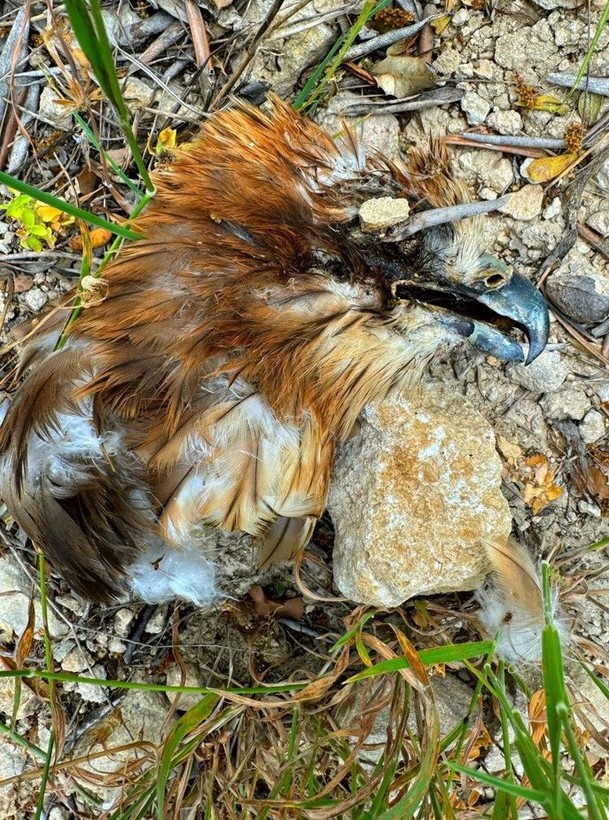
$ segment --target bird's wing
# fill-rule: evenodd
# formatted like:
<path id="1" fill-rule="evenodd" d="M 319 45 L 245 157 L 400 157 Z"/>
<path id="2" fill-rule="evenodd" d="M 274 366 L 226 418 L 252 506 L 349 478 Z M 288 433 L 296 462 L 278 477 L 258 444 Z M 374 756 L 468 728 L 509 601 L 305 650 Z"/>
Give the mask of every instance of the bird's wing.
<path id="1" fill-rule="evenodd" d="M 226 378 L 216 380 L 208 399 L 200 399 L 169 438 L 140 448 L 140 456 L 146 459 L 150 475 L 158 476 L 152 489 L 161 507 L 160 526 L 164 539 L 178 547 L 191 543 L 202 525 L 211 524 L 228 531 L 243 531 L 259 537 L 263 561 L 271 553 L 286 557 L 310 538 L 311 522 L 323 512 L 333 452 L 331 440 L 323 437 L 312 415 L 305 415 L 300 423 L 279 420 L 261 395 L 242 382 L 232 383 Z M 291 521 L 276 524 L 278 518 Z"/>

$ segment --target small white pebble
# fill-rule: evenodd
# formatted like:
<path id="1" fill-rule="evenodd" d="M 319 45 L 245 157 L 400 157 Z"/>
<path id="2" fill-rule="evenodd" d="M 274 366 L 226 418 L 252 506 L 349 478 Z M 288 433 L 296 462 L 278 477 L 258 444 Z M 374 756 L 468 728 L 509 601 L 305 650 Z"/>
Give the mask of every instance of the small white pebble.
<path id="1" fill-rule="evenodd" d="M 595 443 L 606 435 L 606 425 L 605 416 L 598 410 L 592 409 L 586 415 L 579 425 L 579 430 L 583 441 L 587 444 Z"/>
<path id="2" fill-rule="evenodd" d="M 166 623 L 166 615 L 164 609 L 159 609 L 148 622 L 145 628 L 145 632 L 152 634 L 160 634 L 164 630 Z"/>
<path id="3" fill-rule="evenodd" d="M 114 630 L 117 636 L 124 637 L 128 635 L 130 625 L 134 617 L 134 613 L 127 608 L 121 608 L 116 612 L 114 620 Z"/>
<path id="4" fill-rule="evenodd" d="M 48 300 L 48 294 L 37 288 L 33 288 L 24 294 L 24 301 L 28 308 L 34 312 L 39 312 L 44 307 Z"/>

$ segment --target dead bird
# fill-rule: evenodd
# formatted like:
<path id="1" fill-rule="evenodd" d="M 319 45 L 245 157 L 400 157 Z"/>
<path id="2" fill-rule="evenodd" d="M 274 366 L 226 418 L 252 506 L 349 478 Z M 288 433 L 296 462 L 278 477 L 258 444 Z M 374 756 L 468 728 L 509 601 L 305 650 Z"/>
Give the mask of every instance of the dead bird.
<path id="1" fill-rule="evenodd" d="M 539 291 L 486 250 L 482 216 L 434 226 L 408 237 L 359 224 L 362 204 L 383 196 L 408 201 L 415 212 L 460 204 L 468 195 L 452 177 L 444 148 L 438 143 L 411 152 L 405 169 L 366 152 L 347 136 L 335 141 L 314 124 L 275 99 L 269 114 L 242 104 L 210 117 L 194 142 L 174 152 L 173 161 L 156 172 L 157 194 L 135 226 L 142 239 L 128 243 L 103 273 L 108 293 L 99 303 L 84 310 L 71 328 L 66 346 L 55 349 L 65 318 L 45 323 L 22 347 L 16 388 L 0 429 L 1 491 L 10 513 L 76 591 L 96 601 L 109 601 L 129 585 L 150 600 L 182 594 L 202 604 L 215 596 L 214 564 L 205 551 L 213 529 L 250 533 L 259 545 L 260 562 L 285 559 L 305 547 L 324 508 L 335 448 L 350 432 L 365 404 L 416 384 L 429 361 L 465 341 L 506 361 L 524 361 L 523 351 L 508 328 L 498 329 L 491 318 L 507 317 L 527 332 L 530 362 L 543 350 L 548 336 L 548 311 Z M 152 588 L 150 574 L 165 578 L 162 594 Z"/>

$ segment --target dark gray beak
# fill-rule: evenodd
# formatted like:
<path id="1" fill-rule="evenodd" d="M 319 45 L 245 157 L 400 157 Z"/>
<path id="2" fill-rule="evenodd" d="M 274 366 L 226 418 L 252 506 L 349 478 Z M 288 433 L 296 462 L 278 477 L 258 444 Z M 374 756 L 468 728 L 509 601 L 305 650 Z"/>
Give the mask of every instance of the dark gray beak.
<path id="1" fill-rule="evenodd" d="M 465 318 L 449 313 L 445 313 L 439 317 L 440 323 L 468 340 L 481 351 L 495 356 L 503 361 L 511 363 L 523 363 L 525 358 L 522 347 L 514 340 L 502 333 L 491 325 L 471 319 Z"/>
<path id="2" fill-rule="evenodd" d="M 513 274 L 495 287 L 488 287 L 483 281 L 480 286 L 459 288 L 455 289 L 475 299 L 499 315 L 509 318 L 524 329 L 529 341 L 529 348 L 525 364 L 529 364 L 540 355 L 547 343 L 549 332 L 549 313 L 544 297 L 528 280 L 517 274 Z M 493 278 L 488 276 L 486 282 Z"/>

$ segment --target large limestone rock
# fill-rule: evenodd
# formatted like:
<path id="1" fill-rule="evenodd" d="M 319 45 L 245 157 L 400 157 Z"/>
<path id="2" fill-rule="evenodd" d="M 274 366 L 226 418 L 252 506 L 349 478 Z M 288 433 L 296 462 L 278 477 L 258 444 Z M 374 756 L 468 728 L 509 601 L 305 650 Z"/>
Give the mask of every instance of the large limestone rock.
<path id="1" fill-rule="evenodd" d="M 494 436 L 488 422 L 459 398 L 447 398 L 437 389 L 411 396 L 397 398 L 366 408 L 360 430 L 341 448 L 337 460 L 328 506 L 335 525 L 334 578 L 343 595 L 358 602 L 383 607 L 397 606 L 414 595 L 475 589 L 489 570 L 482 541 L 507 539 L 512 525 L 508 504 L 500 492 L 501 464 L 494 445 Z"/>

